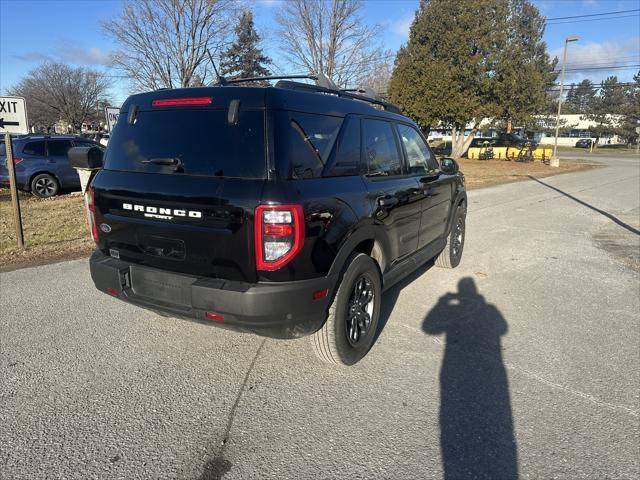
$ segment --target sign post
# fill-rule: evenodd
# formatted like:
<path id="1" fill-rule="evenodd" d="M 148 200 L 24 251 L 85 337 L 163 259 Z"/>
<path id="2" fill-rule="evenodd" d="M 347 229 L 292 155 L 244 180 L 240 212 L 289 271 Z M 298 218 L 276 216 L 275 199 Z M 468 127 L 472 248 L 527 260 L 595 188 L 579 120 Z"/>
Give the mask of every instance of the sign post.
<path id="1" fill-rule="evenodd" d="M 0 97 L 0 133 L 4 133 L 6 156 L 6 162 L 9 178 L 12 207 L 16 232 L 17 244 L 19 248 L 24 248 L 24 243 L 22 222 L 16 180 L 11 134 L 25 134 L 29 133 L 25 99 L 21 97 Z"/>
<path id="2" fill-rule="evenodd" d="M 120 108 L 114 107 L 105 107 L 105 115 L 107 122 L 109 132 L 112 132 L 114 127 L 117 122 L 120 110 Z"/>

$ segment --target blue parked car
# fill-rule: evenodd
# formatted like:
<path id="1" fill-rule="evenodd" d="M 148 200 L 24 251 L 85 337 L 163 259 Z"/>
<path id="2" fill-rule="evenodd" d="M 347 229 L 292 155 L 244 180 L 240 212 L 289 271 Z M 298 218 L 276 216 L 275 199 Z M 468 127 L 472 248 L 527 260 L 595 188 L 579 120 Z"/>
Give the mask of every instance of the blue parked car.
<path id="1" fill-rule="evenodd" d="M 55 196 L 62 190 L 80 189 L 80 183 L 78 174 L 70 165 L 67 154 L 68 150 L 75 146 L 97 146 L 104 149 L 102 145 L 82 137 L 69 135 L 60 136 L 27 135 L 12 138 L 13 152 L 16 173 L 17 187 L 25 191 L 29 191 L 36 196 L 43 198 Z M 7 186 L 9 182 L 6 160 L 6 150 L 3 138 L 0 142 L 0 185 Z"/>

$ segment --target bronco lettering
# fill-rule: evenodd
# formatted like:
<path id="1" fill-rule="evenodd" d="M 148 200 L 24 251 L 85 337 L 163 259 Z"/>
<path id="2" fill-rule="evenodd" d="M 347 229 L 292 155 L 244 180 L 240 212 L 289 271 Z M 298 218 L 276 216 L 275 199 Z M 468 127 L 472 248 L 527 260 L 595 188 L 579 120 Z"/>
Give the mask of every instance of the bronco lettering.
<path id="1" fill-rule="evenodd" d="M 174 216 L 194 218 L 202 218 L 202 212 L 180 209 L 174 209 L 140 205 L 128 203 L 123 203 L 122 206 L 123 210 L 144 212 L 155 218 L 170 219 Z M 162 215 L 156 215 L 159 211 Z"/>

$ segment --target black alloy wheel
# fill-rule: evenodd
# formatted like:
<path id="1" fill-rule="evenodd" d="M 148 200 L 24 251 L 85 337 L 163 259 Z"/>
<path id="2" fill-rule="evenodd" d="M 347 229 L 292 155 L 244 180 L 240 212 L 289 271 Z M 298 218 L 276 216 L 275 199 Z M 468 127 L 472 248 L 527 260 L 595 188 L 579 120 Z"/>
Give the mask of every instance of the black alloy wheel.
<path id="1" fill-rule="evenodd" d="M 348 342 L 355 347 L 367 334 L 371 325 L 374 308 L 375 292 L 371 280 L 362 274 L 355 282 L 348 305 L 347 320 L 345 323 Z"/>
<path id="2" fill-rule="evenodd" d="M 336 365 L 353 365 L 362 359 L 373 345 L 376 338 L 379 322 L 382 292 L 382 281 L 378 265 L 375 260 L 365 253 L 353 252 L 347 260 L 328 312 L 327 318 L 323 326 L 311 336 L 311 342 L 316 355 L 325 362 Z"/>

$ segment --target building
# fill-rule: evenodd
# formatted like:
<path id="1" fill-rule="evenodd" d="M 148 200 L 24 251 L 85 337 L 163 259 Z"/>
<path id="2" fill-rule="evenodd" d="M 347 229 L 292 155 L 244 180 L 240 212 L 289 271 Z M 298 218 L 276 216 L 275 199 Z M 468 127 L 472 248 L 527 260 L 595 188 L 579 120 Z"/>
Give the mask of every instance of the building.
<path id="1" fill-rule="evenodd" d="M 564 114 L 560 116 L 560 134 L 558 138 L 558 145 L 563 146 L 574 146 L 579 139 L 586 138 L 597 139 L 590 129 L 598 125 L 595 121 L 583 119 L 583 115 L 579 114 Z M 529 138 L 543 145 L 553 145 L 555 141 L 555 116 L 550 116 L 546 125 L 543 131 L 533 131 L 522 128 L 514 128 L 513 131 L 523 137 Z M 480 131 L 475 135 L 479 137 L 496 137 L 501 131 L 492 126 L 492 119 L 486 118 L 480 122 Z M 438 129 L 429 132 L 428 140 L 435 143 L 451 141 L 451 134 L 450 130 Z M 624 143 L 623 139 L 615 135 L 611 136 L 599 138 L 599 144 L 609 143 L 614 144 Z M 468 125 L 464 135 L 469 135 L 471 132 L 471 125 Z M 613 114 L 612 117 L 620 117 Z"/>

